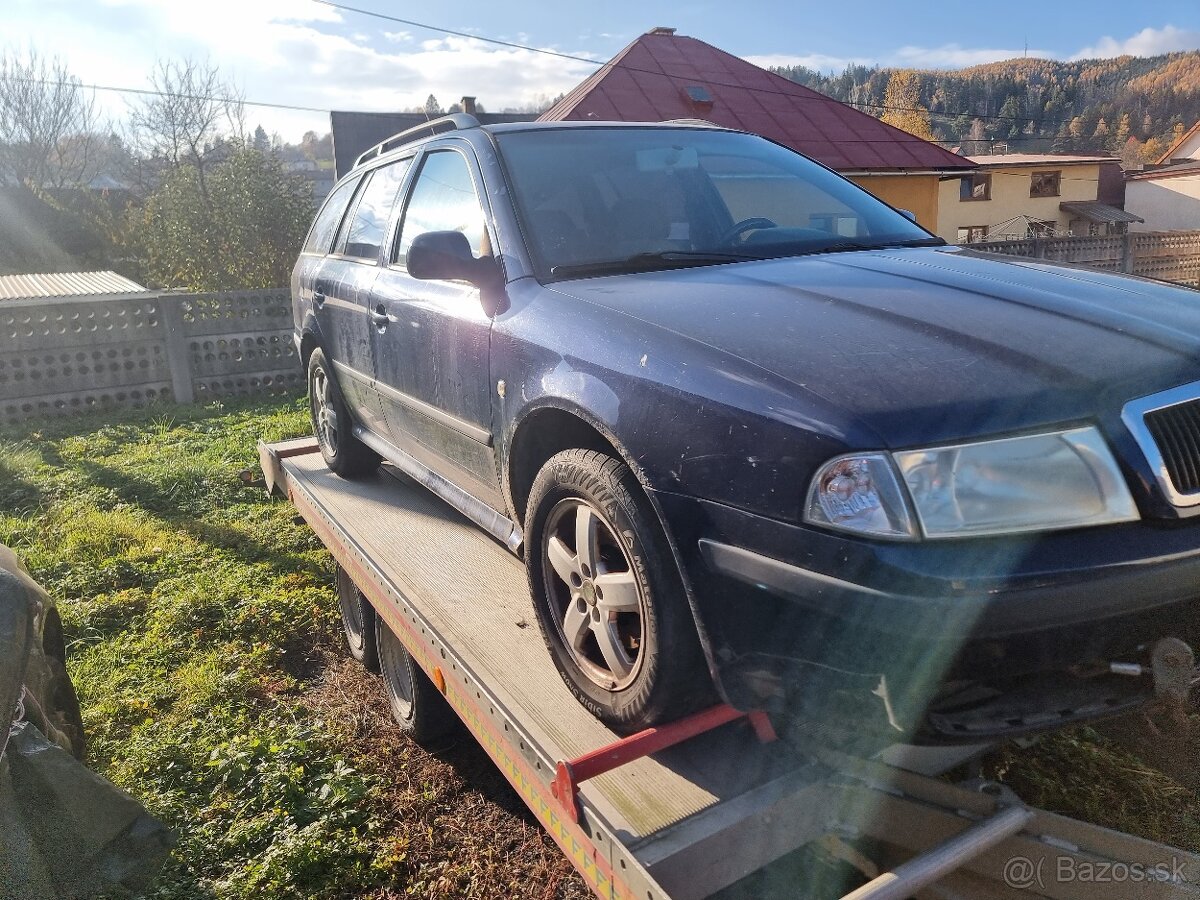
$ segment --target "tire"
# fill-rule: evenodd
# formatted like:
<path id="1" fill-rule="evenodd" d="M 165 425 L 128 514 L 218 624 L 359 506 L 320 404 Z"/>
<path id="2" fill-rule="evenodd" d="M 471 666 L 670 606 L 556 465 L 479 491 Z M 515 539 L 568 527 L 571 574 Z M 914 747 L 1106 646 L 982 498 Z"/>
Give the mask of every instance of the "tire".
<path id="1" fill-rule="evenodd" d="M 376 674 L 380 673 L 376 631 L 376 612 L 370 602 L 357 587 L 346 570 L 338 565 L 337 570 L 337 592 L 344 634 L 350 655 L 369 671 Z"/>
<path id="2" fill-rule="evenodd" d="M 79 701 L 74 686 L 63 662 L 57 657 L 47 654 L 44 659 L 50 674 L 49 682 L 50 690 L 49 702 L 52 708 L 45 711 L 52 717 L 52 723 L 67 736 L 71 744 L 71 751 L 76 758 L 82 761 L 86 754 L 86 739 Z"/>
<path id="3" fill-rule="evenodd" d="M 713 687 L 685 595 L 682 580 L 652 510 L 635 477 L 624 463 L 596 451 L 572 449 L 555 454 L 537 474 L 528 502 L 525 535 L 527 573 L 541 631 L 558 672 L 579 702 L 613 729 L 628 733 L 686 713 L 713 698 Z M 578 551 L 583 535 L 592 536 L 582 556 Z"/>
<path id="4" fill-rule="evenodd" d="M 378 658 L 394 719 L 404 733 L 421 745 L 430 745 L 444 739 L 454 733 L 459 724 L 457 715 L 421 668 L 417 665 L 402 643 L 394 634 L 385 621 L 376 614 L 376 633 Z"/>
<path id="5" fill-rule="evenodd" d="M 322 350 L 318 348 L 310 355 L 307 368 L 310 414 L 314 432 L 326 464 L 331 471 L 344 478 L 353 478 L 376 471 L 381 461 L 380 456 L 356 438 L 351 431 L 352 419 L 340 389 L 333 375 L 333 370 Z"/>

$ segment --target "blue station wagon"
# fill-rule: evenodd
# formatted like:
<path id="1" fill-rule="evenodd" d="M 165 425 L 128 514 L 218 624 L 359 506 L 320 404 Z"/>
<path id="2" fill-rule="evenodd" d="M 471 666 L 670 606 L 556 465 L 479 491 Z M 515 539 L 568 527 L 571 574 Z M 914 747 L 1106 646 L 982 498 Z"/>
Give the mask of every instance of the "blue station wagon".
<path id="1" fill-rule="evenodd" d="M 486 126 L 456 115 L 400 135 L 365 153 L 320 209 L 292 276 L 296 342 L 308 373 L 314 430 L 329 468 L 350 479 L 389 463 L 439 495 L 525 560 L 536 614 L 554 663 L 579 701 L 615 728 L 629 730 L 674 717 L 719 696 L 743 709 L 762 708 L 796 720 L 877 722 L 885 732 L 931 742 L 974 742 L 1103 716 L 1190 689 L 1200 565 L 1200 293 L 1155 282 L 952 247 L 824 166 L 760 137 L 701 124 L 532 123 Z M 488 604 L 488 573 L 480 570 L 477 603 Z"/>

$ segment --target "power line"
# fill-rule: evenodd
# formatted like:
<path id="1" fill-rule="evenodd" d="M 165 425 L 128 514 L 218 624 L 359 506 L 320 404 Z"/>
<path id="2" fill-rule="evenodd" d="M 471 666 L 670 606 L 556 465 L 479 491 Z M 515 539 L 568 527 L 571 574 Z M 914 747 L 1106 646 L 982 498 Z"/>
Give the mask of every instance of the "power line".
<path id="1" fill-rule="evenodd" d="M 830 100 L 861 110 L 870 109 L 888 112 L 922 113 L 947 119 L 969 117 L 973 119 L 1032 123 L 1036 126 L 1069 124 L 1070 120 L 1055 120 L 965 112 L 934 111 L 919 107 L 899 107 L 890 105 L 838 100 L 827 95 L 804 97 L 791 92 L 760 87 L 750 88 L 738 83 L 721 81 L 705 77 L 704 81 L 711 85 L 787 97 L 800 101 L 823 102 Z M 611 62 L 479 35 L 403 18 L 327 0 L 308 0 L 314 3 L 340 10 L 426 30 L 600 67 L 608 66 Z M 16 78 L 17 81 L 55 86 L 74 86 L 98 91 L 210 101 L 224 101 L 230 98 L 182 94 L 149 89 L 45 79 Z M 239 99 L 242 105 L 255 107 L 304 112 L 329 113 L 328 109 L 266 101 Z M 669 73 L 622 64 L 624 70 L 665 78 L 679 78 Z M 1043 136 L 1029 135 L 986 141 L 1011 143 L 1045 140 Z M 891 140 L 860 140 L 861 143 L 892 143 Z"/>
<path id="2" fill-rule="evenodd" d="M 606 65 L 608 63 L 586 57 L 565 53 L 544 48 L 539 48 L 512 42 L 414 21 L 370 10 L 350 6 L 327 0 L 309 0 L 312 2 L 342 11 L 355 13 L 417 28 L 480 41 L 485 43 L 538 53 L 567 60 L 582 62 L 598 66 Z"/>
<path id="3" fill-rule="evenodd" d="M 10 79 L 18 82 L 51 86 L 75 87 L 99 91 L 192 100 L 226 102 L 249 106 L 306 112 L 329 113 L 329 109 L 324 109 L 299 105 L 260 101 L 247 100 L 235 97 L 186 94 L 150 89 L 96 84 L 76 81 L 17 77 Z"/>
<path id="4" fill-rule="evenodd" d="M 612 61 L 599 61 L 593 58 L 518 43 L 447 28 L 348 5 L 331 0 L 308 0 L 312 2 L 341 11 L 354 13 L 416 28 L 478 41 L 600 67 L 608 66 Z M 1024 116 L 1008 116 L 996 114 L 937 112 L 917 107 L 899 107 L 882 104 L 855 102 L 851 101 L 844 104 L 856 108 L 878 110 L 888 112 L 919 112 L 951 118 L 966 116 L 979 119 L 1027 123 L 1032 120 L 1036 125 L 1068 125 L 1071 120 L 1034 119 Z M 837 100 L 826 95 L 815 97 L 800 97 L 790 92 L 759 87 L 749 88 L 736 82 L 724 82 L 705 77 L 703 81 L 707 84 L 750 91 L 760 94 L 779 95 L 812 102 L 824 102 L 829 99 Z M 627 71 L 667 78 L 682 78 L 665 72 L 623 64 L 619 67 Z"/>
<path id="5" fill-rule="evenodd" d="M 239 98 L 208 95 L 186 94 L 152 89 L 98 84 L 76 81 L 14 77 L 13 81 L 51 86 L 75 87 L 98 91 L 194 100 L 237 103 L 246 106 L 328 114 L 330 109 L 266 101 L 258 101 Z M 1027 136 L 1004 139 L 982 139 L 974 141 L 968 138 L 963 139 L 958 143 L 1010 143 L 1028 140 L 1045 140 L 1035 136 Z M 889 138 L 876 140 L 859 138 L 854 142 L 869 144 L 893 144 L 894 140 Z M 324 2 L 324 0 L 311 0 L 311 2 Z M 944 141 L 931 143 L 953 143 Z M 939 112 L 932 115 L 944 115 Z M 666 73 L 651 73 L 661 75 Z"/>
<path id="6" fill-rule="evenodd" d="M 187 94 L 144 88 L 98 84 L 77 81 L 15 77 L 13 81 L 51 86 L 74 87 L 98 91 L 146 96 L 154 96 L 181 99 L 223 102 L 235 102 L 245 106 L 327 114 L 329 109 L 292 104 L 208 95 Z M 975 143 L 1009 143 L 1046 139 L 1038 136 L 1022 136 L 1004 139 L 978 139 Z M 857 143 L 878 144 L 890 144 L 895 142 L 891 139 L 870 140 L 860 138 Z M 931 112 L 930 115 L 951 115 L 945 113 Z M 959 143 L 969 142 L 973 139 L 963 138 Z M 312 2 L 324 2 L 324 0 L 312 0 Z M 662 73 L 650 73 L 669 77 Z"/>
<path id="7" fill-rule="evenodd" d="M 304 112 L 328 114 L 330 109 L 291 104 L 208 95 L 187 94 L 143 88 L 99 84 L 77 81 L 13 77 L 13 81 L 51 86 L 76 87 L 91 90 L 116 93 L 218 102 L 231 102 L 246 106 Z M 1004 139 L 992 138 L 975 140 L 968 138 L 961 139 L 956 143 L 1011 143 L 1046 139 L 1038 136 L 1022 136 Z M 859 139 L 855 143 L 876 144 L 894 144 L 894 139 Z M 667 77 L 666 73 L 649 73 Z M 785 93 L 781 92 L 757 91 L 761 93 Z M 931 113 L 931 115 L 951 115 L 943 113 Z M 325 2 L 325 0 L 311 0 L 311 2 Z M 945 141 L 931 143 L 955 143 Z"/>

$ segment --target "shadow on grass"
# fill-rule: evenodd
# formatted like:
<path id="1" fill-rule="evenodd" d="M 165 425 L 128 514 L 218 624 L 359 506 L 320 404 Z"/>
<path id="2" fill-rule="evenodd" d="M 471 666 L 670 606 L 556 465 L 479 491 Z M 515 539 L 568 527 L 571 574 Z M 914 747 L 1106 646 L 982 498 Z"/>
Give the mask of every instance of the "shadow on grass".
<path id="1" fill-rule="evenodd" d="M 321 565 L 298 554 L 275 547 L 243 531 L 199 520 L 188 510 L 180 508 L 171 490 L 157 483 L 100 463 L 83 460 L 74 463 L 96 484 L 113 491 L 124 503 L 140 509 L 169 526 L 183 531 L 200 542 L 231 552 L 242 561 L 249 563 L 266 562 L 281 573 L 306 572 L 322 579 L 328 574 Z M 256 491 L 261 489 L 246 487 L 237 481 L 237 490 Z"/>
<path id="2" fill-rule="evenodd" d="M 10 471 L 0 463 L 0 510 L 18 516 L 24 516 L 41 505 L 46 497 L 42 488 L 18 472 Z"/>
<path id="3" fill-rule="evenodd" d="M 139 430 L 164 420 L 179 424 L 203 422 L 239 413 L 272 413 L 303 396 L 298 392 L 276 397 L 262 397 L 226 398 L 206 404 L 177 404 L 169 402 L 152 403 L 140 408 L 95 409 L 69 415 L 31 419 L 24 422 L 8 424 L 0 427 L 0 438 L 21 441 L 51 442 L 85 435 L 110 426 L 127 427 Z"/>

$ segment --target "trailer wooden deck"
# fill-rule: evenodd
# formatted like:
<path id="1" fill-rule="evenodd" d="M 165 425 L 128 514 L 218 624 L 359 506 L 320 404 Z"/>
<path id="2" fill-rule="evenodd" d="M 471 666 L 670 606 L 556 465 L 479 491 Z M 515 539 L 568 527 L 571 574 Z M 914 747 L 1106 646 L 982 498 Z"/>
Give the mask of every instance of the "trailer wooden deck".
<path id="1" fill-rule="evenodd" d="M 913 855 L 928 865 L 937 853 L 920 856 L 960 835 L 1007 828 L 970 854 L 951 846 L 955 865 L 921 896 L 1054 897 L 1200 897 L 1200 857 L 1021 806 L 1014 797 L 963 788 L 877 762 L 799 752 L 784 741 L 762 743 L 743 719 L 580 784 L 577 822 L 552 791 L 556 765 L 619 740 L 573 699 L 550 660 L 535 619 L 521 561 L 449 506 L 387 465 L 363 480 L 348 481 L 331 474 L 310 439 L 260 447 L 268 489 L 283 491 L 449 700 L 450 704 L 601 898 L 705 898 L 813 840 L 876 848 L 880 872 Z M 1144 877 L 1135 882 L 1062 881 L 1057 875 L 1100 860 L 1143 867 L 1172 866 L 1170 878 Z M 1032 881 L 1015 885 L 1006 867 L 1013 858 L 1028 860 Z M 998 817 L 1015 807 L 1028 813 L 1000 822 Z M 804 885 L 794 885 L 788 896 L 804 896 Z"/>

